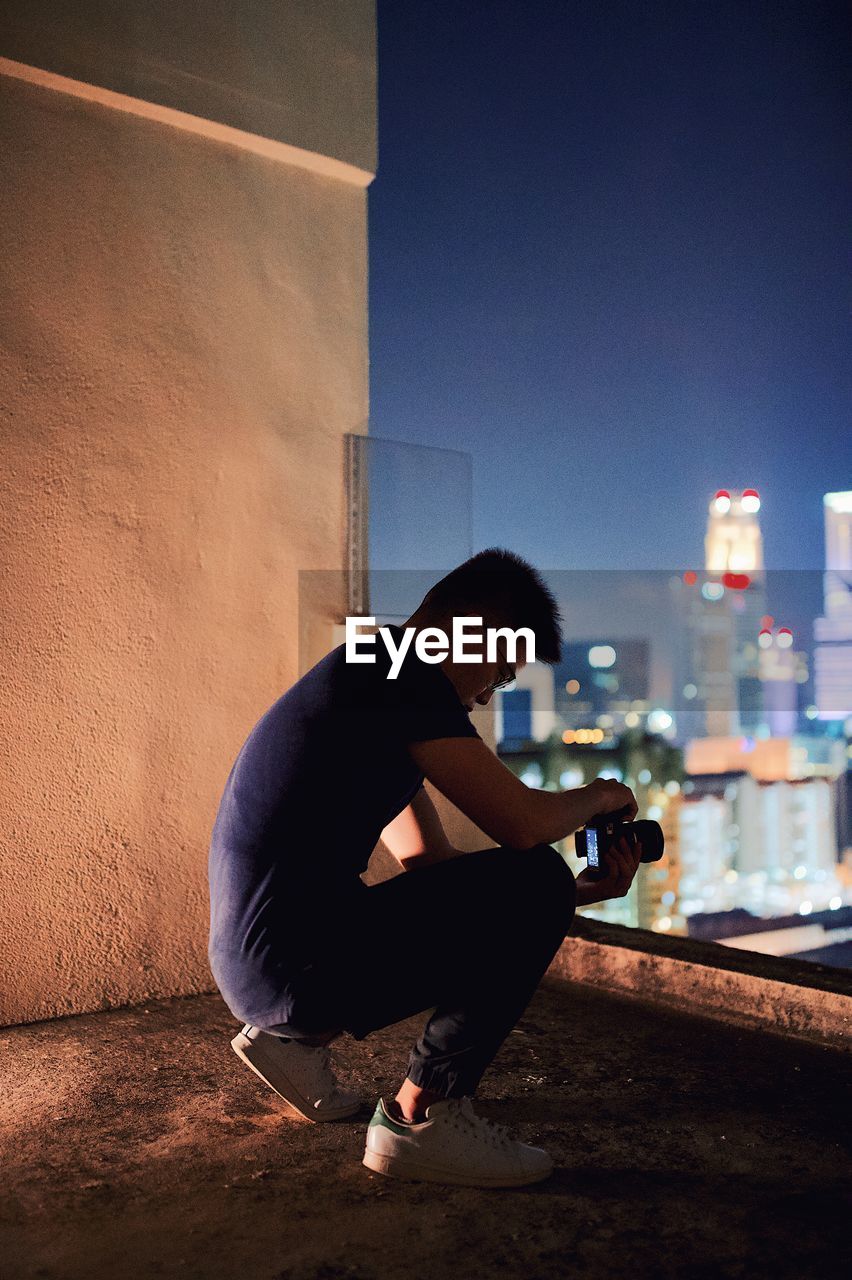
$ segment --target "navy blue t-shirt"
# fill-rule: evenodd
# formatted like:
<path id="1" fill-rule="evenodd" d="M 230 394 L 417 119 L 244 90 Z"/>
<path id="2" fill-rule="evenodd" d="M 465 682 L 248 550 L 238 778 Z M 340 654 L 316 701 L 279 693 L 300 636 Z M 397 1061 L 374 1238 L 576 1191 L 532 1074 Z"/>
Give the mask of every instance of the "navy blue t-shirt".
<path id="1" fill-rule="evenodd" d="M 267 1026 L 288 1020 L 288 1006 L 284 988 L 351 897 L 365 889 L 360 878 L 383 829 L 412 799 L 425 780 L 406 748 L 408 743 L 446 737 L 479 737 L 460 698 L 439 665 L 421 662 L 411 645 L 396 679 L 386 678 L 392 661 L 380 636 L 376 638 L 374 664 L 346 663 L 344 644 L 333 650 L 274 703 L 250 732 L 229 773 L 213 829 L 209 854 L 211 909 L 209 959 L 216 982 L 231 1011 L 241 1020 Z M 398 645 L 403 629 L 390 627 Z"/>

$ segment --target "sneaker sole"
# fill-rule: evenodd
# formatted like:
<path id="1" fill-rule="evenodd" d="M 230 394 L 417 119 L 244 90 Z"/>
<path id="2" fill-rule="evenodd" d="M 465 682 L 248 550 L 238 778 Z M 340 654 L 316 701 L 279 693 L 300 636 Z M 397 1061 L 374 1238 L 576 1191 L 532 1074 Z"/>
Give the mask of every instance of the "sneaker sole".
<path id="1" fill-rule="evenodd" d="M 355 1115 L 361 1108 L 361 1101 L 340 1108 L 330 1109 L 318 1112 L 291 1081 L 281 1073 L 279 1066 L 273 1062 L 264 1063 L 264 1054 L 257 1041 L 251 1041 L 240 1032 L 230 1043 L 237 1056 L 274 1092 L 299 1116 L 313 1122 L 323 1122 L 346 1118 Z M 254 1062 L 247 1054 L 247 1049 L 251 1049 L 253 1056 L 259 1060 Z M 264 1073 L 264 1064 L 269 1074 Z"/>
<path id="2" fill-rule="evenodd" d="M 367 1150 L 361 1162 L 372 1171 L 383 1175 L 408 1180 L 425 1181 L 453 1185 L 480 1187 L 510 1187 L 526 1185 L 545 1180 L 553 1171 L 553 1166 L 536 1173 L 512 1175 L 497 1175 L 493 1177 L 449 1171 L 443 1172 L 433 1167 L 396 1159 Z"/>

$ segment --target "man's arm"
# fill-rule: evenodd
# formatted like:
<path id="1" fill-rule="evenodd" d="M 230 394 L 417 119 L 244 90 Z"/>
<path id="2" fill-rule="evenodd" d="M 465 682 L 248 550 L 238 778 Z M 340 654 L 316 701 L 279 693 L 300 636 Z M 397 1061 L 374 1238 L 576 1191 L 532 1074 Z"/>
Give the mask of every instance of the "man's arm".
<path id="1" fill-rule="evenodd" d="M 479 738 L 439 738 L 409 743 L 408 750 L 420 770 L 439 790 L 483 831 L 500 845 L 527 848 L 539 843 L 552 843 L 574 832 L 596 815 L 626 807 L 628 820 L 635 818 L 637 810 L 635 798 L 629 788 L 612 780 L 597 779 L 586 786 L 563 792 L 550 792 L 527 787 Z"/>
<path id="2" fill-rule="evenodd" d="M 450 843 L 438 813 L 425 788 L 421 787 L 410 803 L 382 832 L 381 840 L 404 869 L 421 868 L 460 854 Z"/>

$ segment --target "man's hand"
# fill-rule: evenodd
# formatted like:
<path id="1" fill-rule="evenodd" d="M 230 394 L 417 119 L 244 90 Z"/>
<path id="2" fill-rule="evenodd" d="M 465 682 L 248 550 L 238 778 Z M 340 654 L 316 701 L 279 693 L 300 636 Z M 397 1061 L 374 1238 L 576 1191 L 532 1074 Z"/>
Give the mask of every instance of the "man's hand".
<path id="1" fill-rule="evenodd" d="M 577 897 L 576 902 L 577 907 L 587 906 L 594 903 L 625 896 L 630 888 L 641 860 L 642 846 L 638 840 L 632 849 L 626 837 L 621 837 L 617 845 L 613 845 L 606 854 L 608 873 L 605 879 L 594 880 L 589 875 L 588 868 L 576 877 Z"/>
<path id="2" fill-rule="evenodd" d="M 583 789 L 588 795 L 591 811 L 587 823 L 594 817 L 619 811 L 623 809 L 626 811 L 624 816 L 626 820 L 632 821 L 636 818 L 638 806 L 634 793 L 629 787 L 613 779 L 596 778 Z"/>

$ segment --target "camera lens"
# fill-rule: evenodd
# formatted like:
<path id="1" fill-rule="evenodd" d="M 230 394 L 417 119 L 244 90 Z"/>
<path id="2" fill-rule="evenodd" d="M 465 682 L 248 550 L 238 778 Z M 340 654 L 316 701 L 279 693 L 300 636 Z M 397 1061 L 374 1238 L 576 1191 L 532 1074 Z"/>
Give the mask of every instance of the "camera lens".
<path id="1" fill-rule="evenodd" d="M 638 820 L 630 824 L 637 840 L 641 843 L 643 852 L 641 862 L 646 863 L 655 862 L 662 858 L 664 851 L 664 839 L 662 829 L 658 822 L 651 820 Z"/>

